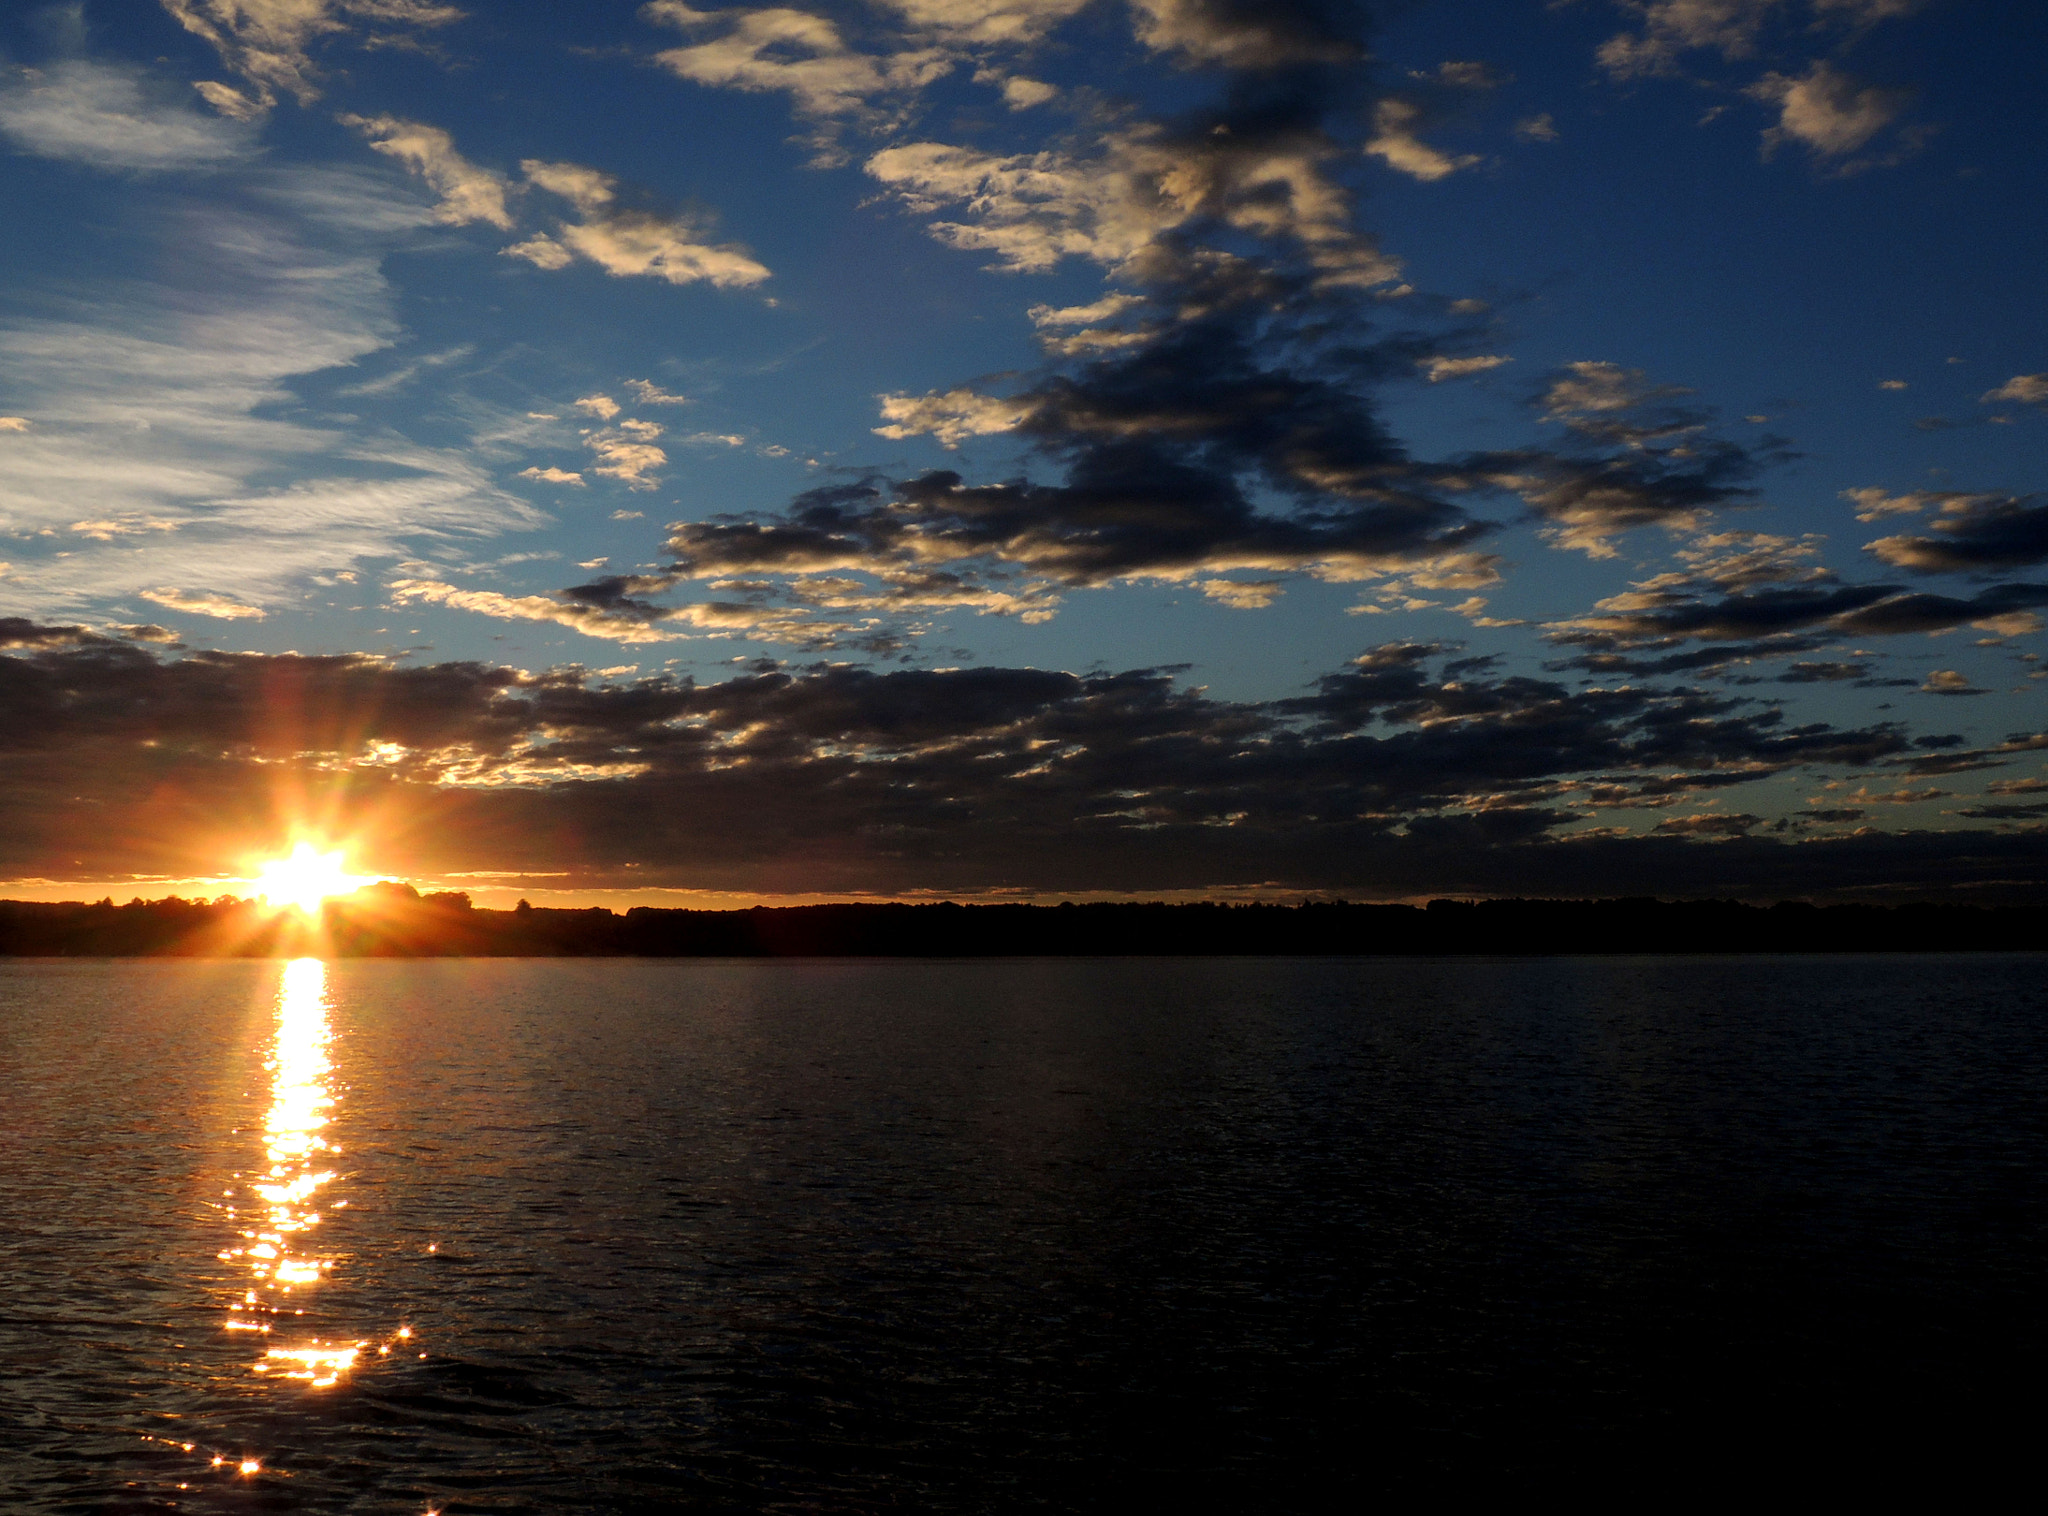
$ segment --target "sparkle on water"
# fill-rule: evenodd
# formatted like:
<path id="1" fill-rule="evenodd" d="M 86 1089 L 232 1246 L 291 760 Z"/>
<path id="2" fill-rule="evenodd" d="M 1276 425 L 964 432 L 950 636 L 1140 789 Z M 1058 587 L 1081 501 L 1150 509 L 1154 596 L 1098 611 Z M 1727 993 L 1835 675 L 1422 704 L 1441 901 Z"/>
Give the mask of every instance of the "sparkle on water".
<path id="1" fill-rule="evenodd" d="M 253 1279 L 230 1310 L 226 1330 L 271 1335 L 279 1318 L 293 1312 L 283 1297 L 322 1281 L 335 1261 L 312 1250 L 310 1234 L 320 1223 L 319 1192 L 336 1177 L 325 1162 L 333 1149 L 322 1134 L 334 1098 L 327 1084 L 331 1073 L 324 962 L 305 957 L 286 964 L 279 989 L 276 1036 L 270 1060 L 271 1102 L 264 1126 L 266 1168 L 248 1189 L 262 1206 L 241 1231 L 242 1245 L 221 1252 L 222 1261 L 243 1260 Z M 254 1369 L 327 1387 L 352 1367 L 361 1345 L 316 1342 L 269 1349 Z"/>

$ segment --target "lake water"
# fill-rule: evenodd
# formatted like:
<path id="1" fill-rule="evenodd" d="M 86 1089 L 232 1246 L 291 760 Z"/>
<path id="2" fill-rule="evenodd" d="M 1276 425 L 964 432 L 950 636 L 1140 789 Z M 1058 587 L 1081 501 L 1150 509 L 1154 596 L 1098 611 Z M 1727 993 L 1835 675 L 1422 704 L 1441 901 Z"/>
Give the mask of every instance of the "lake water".
<path id="1" fill-rule="evenodd" d="M 1376 1493 L 1425 1500 L 1469 1489 L 1647 1496 L 1966 1489 L 2034 1459 L 2048 1318 L 2048 956 L 1823 959 L 834 961 L 0 962 L 0 1508 L 9 1512 L 1341 1509 Z"/>

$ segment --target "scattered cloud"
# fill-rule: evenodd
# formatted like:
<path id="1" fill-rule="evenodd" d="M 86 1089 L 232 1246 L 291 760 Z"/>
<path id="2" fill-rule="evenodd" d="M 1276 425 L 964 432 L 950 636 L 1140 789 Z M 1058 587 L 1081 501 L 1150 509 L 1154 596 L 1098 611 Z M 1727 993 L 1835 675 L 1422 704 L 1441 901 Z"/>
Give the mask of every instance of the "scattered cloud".
<path id="1" fill-rule="evenodd" d="M 2034 374 L 2016 375 L 2001 385 L 1985 393 L 1981 398 L 1983 403 L 2009 402 L 2048 408 L 2048 372 Z"/>
<path id="2" fill-rule="evenodd" d="M 1769 72 L 1746 91 L 1753 98 L 1780 108 L 1779 123 L 1762 134 L 1766 158 L 1785 142 L 1798 142 L 1820 159 L 1841 159 L 1861 150 L 1898 119 L 1913 98 L 1913 91 L 1866 84 L 1822 59 L 1797 78 Z"/>
<path id="3" fill-rule="evenodd" d="M 1423 141 L 1415 134 L 1426 118 L 1423 108 L 1413 101 L 1392 97 L 1379 101 L 1373 118 L 1374 132 L 1364 145 L 1364 152 L 1385 162 L 1390 168 L 1424 182 L 1434 182 L 1483 161 L 1478 155 L 1451 155 Z"/>
<path id="4" fill-rule="evenodd" d="M 262 608 L 237 600 L 207 592 L 185 593 L 172 587 L 141 591 L 141 597 L 172 610 L 224 620 L 263 619 L 267 613 Z"/>
<path id="5" fill-rule="evenodd" d="M 912 95 L 953 68 L 957 58 L 944 47 L 914 44 L 898 52 L 873 56 L 850 47 L 834 21 L 783 6 L 701 12 L 674 0 L 655 0 L 641 9 L 644 18 L 707 39 L 656 53 L 653 61 L 681 78 L 709 87 L 787 94 L 797 114 L 819 121 L 854 120 L 875 125 L 888 98 Z M 827 138 L 816 140 L 822 159 L 837 160 Z"/>
<path id="6" fill-rule="evenodd" d="M 1233 581 L 1229 580 L 1209 580 L 1199 583 L 1204 595 L 1234 609 L 1262 609 L 1272 604 L 1285 590 L 1280 580 Z"/>
<path id="7" fill-rule="evenodd" d="M 879 396 L 881 415 L 888 424 L 872 429 L 879 435 L 896 440 L 918 435 L 931 435 L 948 448 L 957 447 L 966 437 L 1012 432 L 1030 413 L 1030 406 L 987 396 L 962 388 L 939 394 L 913 396 L 896 394 Z"/>
<path id="8" fill-rule="evenodd" d="M 2048 563 L 2048 496 L 2003 497 L 1978 494 L 1941 496 L 1941 514 L 1931 524 L 1931 535 L 1897 535 L 1881 538 L 1866 545 L 1866 550 L 1895 567 L 1926 573 L 1997 571 Z"/>
<path id="9" fill-rule="evenodd" d="M 642 379 L 626 379 L 625 384 L 634 394 L 640 405 L 681 406 L 693 403 L 690 397 L 668 393 L 655 383 Z"/>
<path id="10" fill-rule="evenodd" d="M 546 596 L 510 596 L 494 591 L 468 590 L 440 581 L 404 578 L 393 581 L 389 587 L 394 602 L 402 605 L 414 603 L 439 604 L 500 619 L 550 622 L 591 636 L 629 643 L 675 641 L 675 634 L 655 627 L 644 616 L 577 604 Z"/>
<path id="11" fill-rule="evenodd" d="M 253 98 L 216 84 L 206 97 L 213 103 L 215 93 L 244 102 L 243 111 L 269 108 L 282 93 L 305 105 L 318 98 L 320 74 L 309 52 L 318 40 L 343 33 L 363 21 L 400 28 L 431 29 L 449 25 L 463 18 L 461 9 L 431 0 L 160 0 L 166 10 L 188 31 L 213 44 L 228 67 L 244 76 L 254 88 Z"/>
<path id="12" fill-rule="evenodd" d="M 1901 18 L 1919 9 L 1924 0 L 1811 0 L 1803 6 L 1796 0 L 1616 0 L 1639 21 L 1640 31 L 1619 33 L 1602 44 L 1596 55 L 1601 66 L 1618 79 L 1677 74 L 1681 58 L 1689 52 L 1714 52 L 1730 63 L 1757 55 L 1766 27 L 1779 18 L 1796 25 L 1801 11 L 1808 13 L 1810 31 L 1836 24 L 1861 29 L 1883 21 Z"/>
<path id="13" fill-rule="evenodd" d="M 453 226 L 481 222 L 509 231 L 514 223 L 506 205 L 507 182 L 500 175 L 472 164 L 455 150 L 451 136 L 440 128 L 387 115 L 371 117 L 343 113 L 336 120 L 364 135 L 372 149 L 395 159 L 421 178 L 441 197 L 433 213 L 436 220 Z"/>
<path id="14" fill-rule="evenodd" d="M 559 224 L 552 238 L 543 233 L 505 250 L 544 269 L 560 269 L 575 257 L 586 259 L 615 277 L 647 276 L 679 285 L 702 282 L 721 288 L 752 286 L 769 278 L 769 270 L 736 244 L 712 243 L 702 217 L 626 205 L 620 197 L 616 178 L 580 164 L 523 160 L 522 171 L 531 185 L 568 202 L 582 219 Z"/>
<path id="15" fill-rule="evenodd" d="M 1450 378 L 1456 378 L 1491 371 L 1514 361 L 1511 357 L 1496 355 L 1453 357 L 1435 355 L 1418 361 L 1429 383 L 1435 384 Z"/>
<path id="16" fill-rule="evenodd" d="M 1971 680 L 1961 672 L 1953 670 L 1937 670 L 1930 673 L 1925 683 L 1920 686 L 1921 692 L 1945 695 L 1976 695 L 1986 693 L 1973 685 Z"/>
<path id="17" fill-rule="evenodd" d="M 617 427 L 594 432 L 584 440 L 598 460 L 593 467 L 593 473 L 618 480 L 635 490 L 653 489 L 661 482 L 653 471 L 668 463 L 667 453 L 653 441 L 662 434 L 662 429 L 650 423 L 628 421 Z"/>

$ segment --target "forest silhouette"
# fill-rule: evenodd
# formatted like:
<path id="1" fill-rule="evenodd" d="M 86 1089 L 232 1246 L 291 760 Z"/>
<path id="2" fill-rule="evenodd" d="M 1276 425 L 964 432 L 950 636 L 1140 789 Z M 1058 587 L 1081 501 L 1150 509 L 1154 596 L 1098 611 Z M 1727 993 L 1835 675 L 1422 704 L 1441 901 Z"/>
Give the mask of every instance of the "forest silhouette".
<path id="1" fill-rule="evenodd" d="M 1981 908 L 1947 903 L 1758 905 L 1729 900 L 1434 900 L 1425 906 L 1312 900 L 1294 904 L 1098 902 L 1057 904 L 853 903 L 717 911 L 656 908 L 480 909 L 459 892 L 421 894 L 406 884 L 386 881 L 328 901 L 316 917 L 240 899 L 57 903 L 0 901 L 0 955 L 10 956 L 659 957 L 1238 955 L 1535 955 L 2029 950 L 2048 942 L 2048 907 Z"/>

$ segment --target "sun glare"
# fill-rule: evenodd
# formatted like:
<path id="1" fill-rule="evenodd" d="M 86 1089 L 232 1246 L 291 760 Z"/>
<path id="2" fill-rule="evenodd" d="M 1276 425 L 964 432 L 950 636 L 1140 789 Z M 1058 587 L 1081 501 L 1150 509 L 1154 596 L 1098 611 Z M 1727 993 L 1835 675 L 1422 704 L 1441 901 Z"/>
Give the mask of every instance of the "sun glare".
<path id="1" fill-rule="evenodd" d="M 343 872 L 343 853 L 339 850 L 322 853 L 307 841 L 297 843 L 289 856 L 264 863 L 255 881 L 268 903 L 276 908 L 295 906 L 308 915 L 317 914 L 324 899 L 354 891 L 367 881 Z"/>

